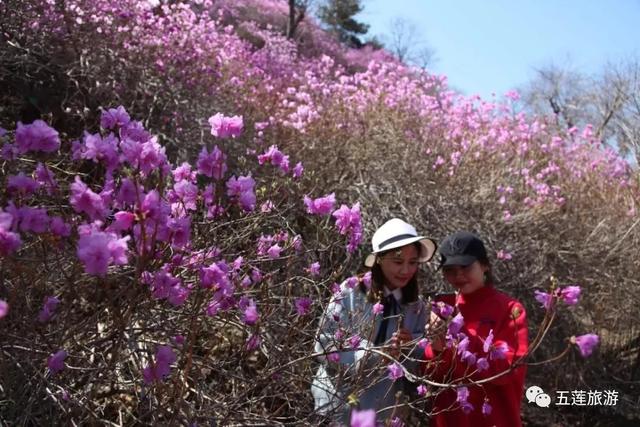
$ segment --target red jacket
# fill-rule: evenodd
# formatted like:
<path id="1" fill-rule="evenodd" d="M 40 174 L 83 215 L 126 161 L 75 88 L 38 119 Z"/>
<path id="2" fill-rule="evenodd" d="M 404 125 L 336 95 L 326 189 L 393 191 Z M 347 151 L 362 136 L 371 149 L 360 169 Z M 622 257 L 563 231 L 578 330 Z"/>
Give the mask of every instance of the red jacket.
<path id="1" fill-rule="evenodd" d="M 506 343 L 505 358 L 489 360 L 489 368 L 478 373 L 476 364 L 469 366 L 457 352 L 456 347 L 446 348 L 439 354 L 435 353 L 429 344 L 425 350 L 425 375 L 433 381 L 447 383 L 468 383 L 488 378 L 509 369 L 512 363 L 526 354 L 528 346 L 528 336 L 525 310 L 521 303 L 488 285 L 470 294 L 448 295 L 438 299 L 448 304 L 455 305 L 464 318 L 464 325 L 460 331 L 468 336 L 469 340 L 468 350 L 479 358 L 487 356 L 483 349 L 484 341 L 493 329 L 493 345 L 499 347 Z M 509 426 L 521 426 L 520 408 L 523 396 L 526 365 L 521 364 L 508 373 L 482 385 L 467 385 L 469 392 L 468 401 L 474 408 L 466 414 L 456 401 L 457 394 L 455 390 L 445 389 L 437 395 L 434 401 L 432 425 L 439 427 L 452 426 Z M 482 407 L 486 401 L 491 407 L 491 412 L 487 415 L 483 414 Z"/>

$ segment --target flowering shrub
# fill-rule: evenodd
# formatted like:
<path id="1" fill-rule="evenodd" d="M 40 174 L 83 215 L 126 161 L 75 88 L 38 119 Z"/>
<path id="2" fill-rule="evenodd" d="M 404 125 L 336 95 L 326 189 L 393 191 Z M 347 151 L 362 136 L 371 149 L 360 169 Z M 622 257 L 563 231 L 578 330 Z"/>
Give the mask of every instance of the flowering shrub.
<path id="1" fill-rule="evenodd" d="M 159 422 L 218 418 L 222 420 L 269 419 L 279 406 L 300 392 L 288 384 L 308 376 L 308 363 L 294 363 L 295 359 L 307 360 L 313 340 L 309 322 L 314 302 L 324 299 L 327 274 L 312 252 L 314 245 L 322 245 L 323 260 L 339 260 L 348 252 L 344 236 L 359 228 L 359 213 L 350 219 L 351 228 L 333 221 L 319 223 L 304 213 L 303 191 L 295 177 L 271 169 L 253 180 L 250 169 L 237 177 L 228 168 L 225 146 L 242 131 L 241 117 L 212 116 L 212 136 L 199 155 L 196 167 L 187 162 L 174 167 L 166 157 L 164 146 L 121 108 L 105 110 L 101 118 L 101 131 L 70 142 L 45 123 L 21 124 L 3 137 L 3 153 L 10 153 L 19 146 L 19 157 L 4 155 L 4 169 L 10 172 L 1 184 L 13 186 L 0 203 L 4 284 L 8 298 L 1 301 L 2 333 L 10 343 L 6 351 L 12 361 L 20 357 L 20 369 L 2 384 L 13 393 L 27 386 L 30 396 L 80 420 L 113 419 L 122 406 L 112 395 L 128 396 L 126 406 L 134 419 Z M 303 419 L 311 413 L 304 405 L 281 413 L 287 419 Z M 42 408 L 25 415 L 24 420 L 40 420 L 52 407 L 38 405 Z M 239 368 L 244 379 L 236 391 L 227 377 Z M 295 211 L 304 225 L 285 224 L 285 211 Z M 268 198 L 273 205 L 267 213 L 258 211 L 255 204 Z M 266 169 L 254 154 L 242 160 L 254 164 L 254 170 Z M 19 417 L 24 400 L 4 412 Z M 192 409 L 206 401 L 219 402 L 202 411 Z M 181 396 L 195 388 L 199 392 L 186 400 Z M 318 240 L 306 241 L 305 236 L 311 229 Z M 279 191 L 271 193 L 267 185 L 279 185 Z M 213 152 L 206 148 L 216 142 Z"/>

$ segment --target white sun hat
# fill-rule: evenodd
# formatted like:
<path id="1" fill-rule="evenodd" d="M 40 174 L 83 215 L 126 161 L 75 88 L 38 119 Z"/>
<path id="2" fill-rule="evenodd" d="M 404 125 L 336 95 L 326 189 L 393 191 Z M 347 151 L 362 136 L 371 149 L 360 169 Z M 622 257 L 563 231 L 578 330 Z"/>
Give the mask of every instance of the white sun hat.
<path id="1" fill-rule="evenodd" d="M 384 223 L 374 234 L 372 238 L 372 253 L 367 256 L 364 263 L 365 267 L 373 267 L 376 258 L 376 254 L 416 242 L 421 243 L 421 250 L 419 255 L 418 262 L 425 262 L 430 260 L 435 252 L 437 245 L 433 239 L 418 235 L 416 230 L 413 226 L 398 218 L 393 218 Z"/>

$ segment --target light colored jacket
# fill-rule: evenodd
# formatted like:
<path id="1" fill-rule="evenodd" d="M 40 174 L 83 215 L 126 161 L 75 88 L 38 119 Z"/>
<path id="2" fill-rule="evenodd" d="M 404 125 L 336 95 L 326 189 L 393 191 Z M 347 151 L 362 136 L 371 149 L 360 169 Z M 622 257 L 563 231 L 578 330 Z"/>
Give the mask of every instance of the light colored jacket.
<path id="1" fill-rule="evenodd" d="M 396 404 L 396 393 L 401 390 L 404 394 L 415 391 L 416 385 L 403 378 L 393 381 L 388 376 L 388 364 L 383 356 L 371 351 L 382 321 L 383 314 L 374 315 L 373 304 L 366 301 L 366 296 L 357 285 L 352 289 L 344 282 L 341 286 L 341 291 L 332 298 L 320 321 L 315 343 L 315 353 L 327 353 L 318 357 L 320 364 L 313 380 L 311 390 L 315 400 L 315 410 L 321 414 L 329 414 L 335 411 L 342 422 L 348 422 L 349 410 L 347 400 L 352 393 L 357 396 L 359 409 L 377 409 L 379 421 L 386 419 L 393 411 Z M 423 351 L 416 343 L 424 334 L 427 312 L 424 300 L 420 299 L 414 303 L 400 304 L 400 315 L 390 317 L 386 332 L 385 342 L 398 330 L 398 321 L 403 318 L 403 326 L 411 332 L 414 339 L 411 350 L 398 358 L 405 369 L 412 373 L 417 374 L 417 360 L 422 359 Z M 332 352 L 335 358 L 340 357 L 338 362 L 328 360 L 326 355 Z M 357 335 L 361 340 L 353 347 L 355 340 L 349 339 Z M 399 415 L 403 410 L 396 408 L 395 414 Z"/>

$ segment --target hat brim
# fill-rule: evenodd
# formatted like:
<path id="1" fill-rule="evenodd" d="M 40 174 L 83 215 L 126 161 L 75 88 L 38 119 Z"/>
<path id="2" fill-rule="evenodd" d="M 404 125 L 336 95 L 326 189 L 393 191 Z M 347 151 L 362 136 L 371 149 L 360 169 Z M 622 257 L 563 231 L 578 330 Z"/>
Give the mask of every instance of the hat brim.
<path id="1" fill-rule="evenodd" d="M 441 262 L 439 267 L 455 265 L 463 266 L 467 266 L 473 263 L 479 259 L 472 255 L 457 255 L 450 257 L 445 257 L 444 262 Z"/>
<path id="2" fill-rule="evenodd" d="M 364 264 L 367 267 L 373 267 L 377 254 L 408 245 L 417 242 L 421 243 L 421 248 L 420 255 L 417 262 L 426 262 L 432 259 L 437 247 L 437 245 L 435 241 L 429 238 L 422 236 L 416 236 L 394 242 L 384 247 L 382 250 L 370 253 L 365 259 Z"/>

